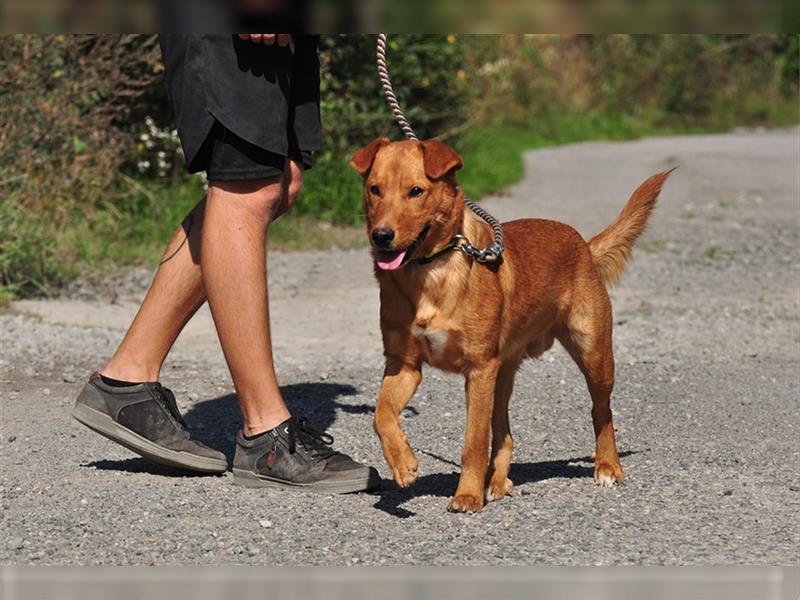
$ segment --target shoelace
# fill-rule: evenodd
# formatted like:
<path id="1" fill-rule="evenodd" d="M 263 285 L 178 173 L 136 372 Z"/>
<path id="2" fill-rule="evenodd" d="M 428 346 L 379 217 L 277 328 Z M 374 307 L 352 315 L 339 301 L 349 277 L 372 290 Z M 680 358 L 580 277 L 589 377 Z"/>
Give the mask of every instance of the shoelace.
<path id="1" fill-rule="evenodd" d="M 178 423 L 185 431 L 188 427 L 181 414 L 178 408 L 174 393 L 169 389 L 164 387 L 157 383 L 153 387 L 154 392 Z"/>
<path id="2" fill-rule="evenodd" d="M 314 456 L 324 459 L 337 453 L 331 447 L 334 441 L 333 437 L 312 427 L 304 417 L 297 418 L 293 417 L 289 422 L 288 431 L 289 452 L 293 454 L 296 450 L 296 444 L 298 440 L 306 450 Z"/>

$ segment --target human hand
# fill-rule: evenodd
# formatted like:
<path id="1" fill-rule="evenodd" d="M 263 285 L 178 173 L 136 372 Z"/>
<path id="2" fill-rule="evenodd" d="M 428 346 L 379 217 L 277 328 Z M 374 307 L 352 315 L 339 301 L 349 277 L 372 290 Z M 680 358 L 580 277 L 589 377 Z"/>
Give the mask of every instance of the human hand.
<path id="1" fill-rule="evenodd" d="M 291 34 L 239 34 L 239 38 L 243 40 L 249 40 L 254 43 L 270 46 L 274 45 L 277 41 L 278 45 L 282 47 L 289 45 L 291 38 Z"/>

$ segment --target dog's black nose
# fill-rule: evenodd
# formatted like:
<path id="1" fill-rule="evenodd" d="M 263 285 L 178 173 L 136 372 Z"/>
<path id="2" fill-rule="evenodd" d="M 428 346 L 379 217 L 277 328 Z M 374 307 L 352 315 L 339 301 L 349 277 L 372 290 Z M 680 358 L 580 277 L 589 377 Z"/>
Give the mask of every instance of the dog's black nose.
<path id="1" fill-rule="evenodd" d="M 372 231 L 371 236 L 375 246 L 379 248 L 388 248 L 391 244 L 395 236 L 393 229 L 383 228 L 377 228 Z"/>

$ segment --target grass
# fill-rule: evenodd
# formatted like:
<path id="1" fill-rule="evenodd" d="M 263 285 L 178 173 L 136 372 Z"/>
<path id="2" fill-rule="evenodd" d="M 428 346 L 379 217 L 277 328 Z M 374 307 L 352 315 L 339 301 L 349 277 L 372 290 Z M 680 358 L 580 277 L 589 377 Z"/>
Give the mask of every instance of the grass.
<path id="1" fill-rule="evenodd" d="M 12 281 L 14 285 L 0 285 L 0 308 L 6 307 L 16 296 L 49 295 L 55 292 L 60 284 L 82 273 L 95 273 L 137 265 L 156 266 L 166 243 L 186 215 L 204 195 L 204 186 L 200 178 L 188 178 L 173 185 L 157 182 L 128 181 L 125 185 L 132 189 L 123 189 L 88 214 L 76 212 L 70 219 L 70 227 L 60 227 L 16 208 L 12 197 L 0 197 L 0 269 L 4 281 Z M 365 245 L 366 239 L 361 228 L 328 222 L 291 212 L 271 226 L 269 234 L 269 247 L 277 251 L 318 250 L 336 247 L 351 248 Z"/>
<path id="2" fill-rule="evenodd" d="M 186 214 L 203 197 L 203 183 L 197 178 L 185 178 L 174 184 L 155 181 L 139 181 L 123 176 L 117 193 L 88 214 L 75 214 L 67 227 L 59 227 L 16 209 L 13 198 L 0 197 L 0 274 L 3 281 L 13 281 L 14 285 L 0 285 L 0 304 L 7 304 L 14 295 L 49 294 L 62 282 L 83 272 L 97 272 L 134 265 L 157 265 L 165 243 Z M 528 128 L 500 124 L 470 130 L 453 144 L 465 160 L 459 179 L 467 196 L 475 200 L 500 191 L 524 175 L 523 153 L 527 150 L 586 140 L 628 140 L 647 135 L 701 132 L 700 128 L 670 124 L 669 120 L 658 115 L 622 116 L 602 114 L 590 116 L 551 115 Z M 365 246 L 365 237 L 361 228 L 360 180 L 348 165 L 348 157 L 322 156 L 306 175 L 304 192 L 291 212 L 270 228 L 269 244 L 272 249 L 301 250 Z"/>
<path id="3" fill-rule="evenodd" d="M 0 312 L 7 308 L 13 300 L 15 296 L 11 288 L 6 286 L 0 286 Z"/>
<path id="4" fill-rule="evenodd" d="M 131 210 L 122 211 L 115 209 L 111 203 L 99 210 L 94 217 L 57 237 L 55 244 L 73 248 L 77 271 L 105 269 L 111 267 L 143 264 L 154 265 L 160 260 L 164 246 L 188 212 L 201 200 L 204 194 L 204 185 L 199 178 L 190 178 L 175 185 L 137 182 L 138 196 Z M 271 225 L 269 232 L 269 247 L 278 250 L 310 250 L 334 247 L 355 247 L 361 245 L 361 230 L 291 212 Z"/>

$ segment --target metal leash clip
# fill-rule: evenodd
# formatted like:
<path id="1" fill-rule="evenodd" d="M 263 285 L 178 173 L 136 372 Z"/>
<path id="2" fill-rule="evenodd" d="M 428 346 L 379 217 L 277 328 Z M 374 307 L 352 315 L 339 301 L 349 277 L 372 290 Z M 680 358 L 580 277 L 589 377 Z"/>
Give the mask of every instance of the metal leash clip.
<path id="1" fill-rule="evenodd" d="M 500 260 L 502 253 L 504 248 L 500 245 L 498 243 L 494 243 L 493 245 L 480 251 L 479 256 L 475 257 L 478 262 L 485 263 L 495 262 Z"/>
<path id="2" fill-rule="evenodd" d="M 460 234 L 457 234 L 453 237 L 460 242 L 456 247 L 466 255 L 480 263 L 486 263 L 495 262 L 500 259 L 503 251 L 503 247 L 496 243 L 487 248 L 480 249 L 473 246 L 466 237 Z"/>

